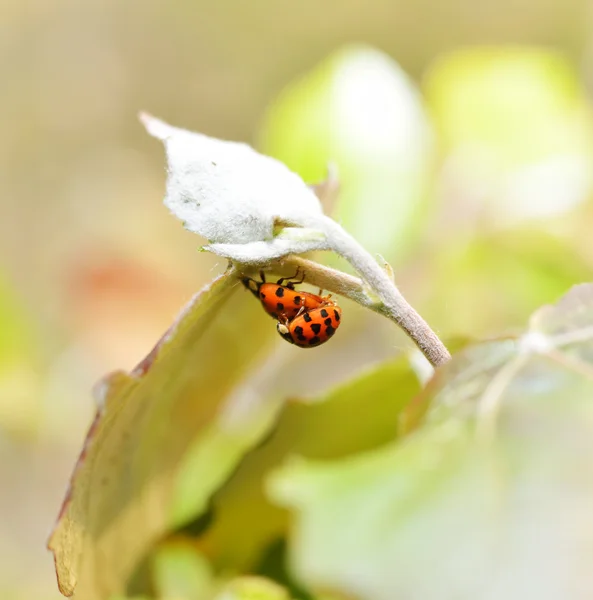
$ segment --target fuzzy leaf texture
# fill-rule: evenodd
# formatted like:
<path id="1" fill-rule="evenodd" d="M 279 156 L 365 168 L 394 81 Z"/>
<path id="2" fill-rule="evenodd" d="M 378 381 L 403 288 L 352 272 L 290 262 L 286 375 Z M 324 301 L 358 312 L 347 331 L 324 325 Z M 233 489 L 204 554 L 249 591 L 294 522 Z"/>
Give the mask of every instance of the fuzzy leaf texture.
<path id="1" fill-rule="evenodd" d="M 217 139 L 171 126 L 143 113 L 141 118 L 149 133 L 165 143 L 168 160 L 168 174 L 165 204 L 175 216 L 182 220 L 187 229 L 201 235 L 213 244 L 242 245 L 257 242 L 271 242 L 274 237 L 274 226 L 279 222 L 307 225 L 311 218 L 322 214 L 321 205 L 313 190 L 307 186 L 299 176 L 291 171 L 280 161 L 258 153 L 247 144 Z M 300 252 L 318 248 L 320 242 L 314 237 L 311 246 L 301 244 L 293 249 L 289 245 L 283 248 L 283 253 Z"/>

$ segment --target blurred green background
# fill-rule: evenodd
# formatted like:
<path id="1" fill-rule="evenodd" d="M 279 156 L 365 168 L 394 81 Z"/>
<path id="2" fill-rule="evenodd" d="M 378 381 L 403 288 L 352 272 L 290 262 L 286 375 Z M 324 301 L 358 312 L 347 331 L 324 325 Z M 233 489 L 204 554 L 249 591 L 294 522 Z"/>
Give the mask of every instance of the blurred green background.
<path id="1" fill-rule="evenodd" d="M 494 3 L 457 0 L 319 2 L 243 2 L 71 0 L 21 2 L 1 0 L 0 119 L 0 503 L 0 599 L 58 599 L 51 557 L 44 547 L 94 408 L 89 389 L 108 370 L 133 367 L 150 349 L 193 293 L 227 266 L 214 257 L 196 252 L 203 241 L 184 230 L 162 205 L 165 173 L 162 148 L 147 136 L 135 117 L 142 108 L 176 125 L 222 138 L 244 140 L 284 161 L 309 181 L 322 180 L 328 160 L 338 165 L 343 192 L 332 213 L 371 250 L 392 262 L 400 289 L 442 336 L 487 337 L 522 326 L 533 309 L 555 299 L 574 283 L 591 279 L 593 260 L 593 106 L 590 94 L 593 35 L 590 4 L 582 0 L 504 0 Z M 395 354 L 408 343 L 392 329 L 378 328 L 379 319 L 351 306 L 344 332 L 314 358 L 341 364 L 332 381 L 344 379 L 351 371 Z"/>

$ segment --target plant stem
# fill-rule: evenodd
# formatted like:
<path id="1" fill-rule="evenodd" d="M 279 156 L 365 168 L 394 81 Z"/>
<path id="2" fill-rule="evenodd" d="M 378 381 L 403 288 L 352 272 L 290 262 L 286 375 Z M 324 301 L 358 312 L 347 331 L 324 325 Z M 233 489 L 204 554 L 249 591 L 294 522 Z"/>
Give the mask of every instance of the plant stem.
<path id="1" fill-rule="evenodd" d="M 366 291 L 364 283 L 360 279 L 312 261 L 292 255 L 269 265 L 270 269 L 282 275 L 291 276 L 297 268 L 306 273 L 307 283 L 343 296 L 396 322 L 414 342 L 434 368 L 450 360 L 450 354 L 439 338 L 403 297 L 385 271 L 368 255 L 372 263 L 371 270 L 377 278 L 385 278 L 387 282 L 380 282 L 382 286 L 388 288 L 388 293 L 381 295 L 376 284 L 372 286 L 373 291 L 377 291 L 378 297 L 374 298 Z M 339 251 L 339 253 L 349 260 L 348 256 Z M 361 268 L 369 268 L 364 263 Z M 375 272 L 375 268 L 379 271 L 380 275 Z"/>
<path id="2" fill-rule="evenodd" d="M 382 303 L 380 312 L 395 321 L 407 334 L 435 368 L 451 359 L 450 354 L 445 346 L 424 320 L 405 299 L 387 273 L 376 261 L 365 248 L 361 245 L 337 223 L 331 218 L 323 216 L 324 230 L 335 252 L 344 257 L 359 273 L 368 284 L 378 295 Z"/>
<path id="3" fill-rule="evenodd" d="M 396 322 L 414 342 L 433 367 L 438 367 L 452 358 L 446 347 L 423 319 L 405 299 L 386 270 L 376 262 L 373 256 L 335 221 L 323 214 L 305 214 L 291 221 L 278 220 L 275 225 L 280 228 L 280 233 L 271 241 L 262 241 L 245 244 L 211 244 L 208 249 L 243 265 L 257 265 L 286 264 L 287 260 L 279 257 L 288 255 L 293 264 L 295 260 L 293 253 L 298 254 L 314 249 L 323 250 L 332 250 L 347 260 L 361 276 L 366 285 L 352 277 L 356 284 L 344 279 L 345 274 L 332 270 L 325 272 L 326 285 L 312 279 L 314 262 L 307 269 L 307 281 L 346 296 Z"/>

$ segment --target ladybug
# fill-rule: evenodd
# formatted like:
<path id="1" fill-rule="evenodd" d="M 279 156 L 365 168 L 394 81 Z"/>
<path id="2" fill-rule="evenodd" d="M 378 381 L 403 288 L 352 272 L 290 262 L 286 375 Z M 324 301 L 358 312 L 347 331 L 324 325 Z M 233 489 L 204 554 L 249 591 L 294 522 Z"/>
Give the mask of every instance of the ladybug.
<path id="1" fill-rule="evenodd" d="M 299 269 L 293 277 L 279 279 L 275 284 L 266 282 L 264 271 L 260 271 L 261 282 L 247 277 L 241 280 L 244 286 L 252 292 L 260 301 L 265 311 L 274 318 L 282 322 L 290 321 L 301 313 L 324 306 L 331 306 L 335 304 L 326 296 L 322 296 L 306 292 L 294 290 L 294 286 L 304 281 L 304 272 L 299 280 L 293 279 L 299 275 Z"/>
<path id="2" fill-rule="evenodd" d="M 299 347 L 304 348 L 316 347 L 326 342 L 333 336 L 341 321 L 341 310 L 339 306 L 332 304 L 305 311 L 292 319 L 277 323 L 277 331 L 285 340 Z"/>

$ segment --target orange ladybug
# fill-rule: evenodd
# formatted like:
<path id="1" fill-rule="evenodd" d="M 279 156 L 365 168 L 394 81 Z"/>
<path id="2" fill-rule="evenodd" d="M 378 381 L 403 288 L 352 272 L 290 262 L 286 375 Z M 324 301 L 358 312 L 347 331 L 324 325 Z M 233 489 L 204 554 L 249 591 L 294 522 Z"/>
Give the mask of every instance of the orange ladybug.
<path id="1" fill-rule="evenodd" d="M 304 272 L 300 280 L 295 280 L 299 273 L 298 269 L 294 276 L 280 279 L 275 283 L 266 282 L 264 271 L 260 271 L 261 282 L 247 277 L 241 280 L 244 286 L 252 292 L 260 301 L 265 311 L 274 318 L 284 322 L 291 320 L 301 313 L 324 306 L 335 305 L 327 296 L 322 296 L 306 292 L 295 290 L 294 286 L 304 281 Z"/>
<path id="2" fill-rule="evenodd" d="M 341 321 L 341 308 L 335 304 L 331 304 L 326 306 L 315 308 L 311 310 L 305 311 L 291 320 L 286 320 L 277 324 L 277 331 L 285 340 L 299 347 L 304 348 L 316 347 L 326 342 L 333 336 Z"/>

